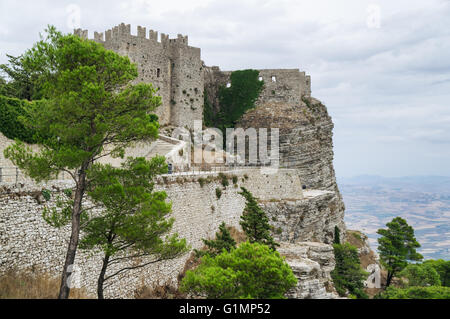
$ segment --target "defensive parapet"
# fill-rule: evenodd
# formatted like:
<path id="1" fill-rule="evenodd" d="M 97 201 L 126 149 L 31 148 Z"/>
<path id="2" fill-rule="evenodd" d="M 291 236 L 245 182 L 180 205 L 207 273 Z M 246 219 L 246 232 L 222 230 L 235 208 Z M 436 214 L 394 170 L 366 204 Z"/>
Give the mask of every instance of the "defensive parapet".
<path id="1" fill-rule="evenodd" d="M 93 40 L 103 45 L 108 49 L 129 57 L 131 61 L 137 64 L 139 76 L 136 82 L 152 83 L 158 91 L 158 95 L 162 97 L 162 104 L 155 113 L 159 116 L 160 125 L 171 125 L 192 128 L 195 120 L 201 120 L 203 116 L 203 94 L 204 82 L 200 49 L 189 46 L 188 37 L 178 33 L 177 38 L 170 39 L 169 35 L 152 30 L 147 31 L 146 27 L 138 26 L 136 35 L 131 35 L 131 26 L 123 23 L 103 33 L 95 32 Z M 85 39 L 88 38 L 88 30 L 77 29 L 73 33 Z"/>
<path id="2" fill-rule="evenodd" d="M 169 35 L 162 32 L 159 38 L 159 32 L 150 29 L 147 34 L 147 27 L 137 26 L 137 32 L 136 36 L 131 34 L 131 25 L 123 23 L 119 25 L 112 28 L 104 32 L 94 32 L 94 36 L 93 40 L 100 43 L 109 42 L 113 40 L 122 40 L 134 37 L 149 40 L 153 42 L 157 42 L 163 45 L 168 45 L 172 44 L 188 46 L 188 37 L 178 33 L 177 38 L 170 39 Z M 74 34 L 84 39 L 88 39 L 88 30 L 79 29 L 75 29 Z"/>

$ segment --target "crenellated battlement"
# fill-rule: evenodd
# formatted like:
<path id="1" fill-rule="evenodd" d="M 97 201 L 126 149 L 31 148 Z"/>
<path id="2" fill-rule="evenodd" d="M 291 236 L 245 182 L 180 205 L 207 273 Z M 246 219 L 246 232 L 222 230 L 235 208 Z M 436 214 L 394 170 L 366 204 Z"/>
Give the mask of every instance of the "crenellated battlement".
<path id="1" fill-rule="evenodd" d="M 131 24 L 122 23 L 104 32 L 94 32 L 93 40 L 103 45 L 106 49 L 111 50 L 123 56 L 128 56 L 133 63 L 137 65 L 139 75 L 135 82 L 152 83 L 154 87 L 158 89 L 158 95 L 162 97 L 162 104 L 156 111 L 161 124 L 192 128 L 194 121 L 202 120 L 204 104 L 204 90 L 208 90 L 208 96 L 212 104 L 217 103 L 217 93 L 220 86 L 230 84 L 231 72 L 223 72 L 217 67 L 206 67 L 201 59 L 201 49 L 189 46 L 189 40 L 187 35 L 177 34 L 177 38 L 170 38 L 168 34 L 159 32 L 142 26 L 136 26 L 136 33 L 132 34 Z M 303 96 L 311 96 L 311 77 L 298 69 L 266 69 L 260 71 L 260 80 L 265 82 L 264 88 L 257 102 L 283 102 L 298 105 L 302 102 Z M 84 39 L 89 39 L 89 30 L 77 29 L 73 33 Z"/>
<path id="2" fill-rule="evenodd" d="M 144 39 L 154 42 L 160 43 L 164 46 L 165 45 L 172 45 L 172 44 L 188 46 L 188 36 L 184 36 L 178 33 L 177 38 L 170 39 L 169 35 L 162 33 L 158 40 L 159 32 L 150 29 L 147 34 L 147 27 L 137 26 L 137 34 L 132 36 L 131 31 L 131 25 L 123 23 L 104 32 L 94 32 L 94 41 L 103 43 L 120 40 L 118 41 L 126 40 L 133 37 L 135 38 Z M 84 39 L 88 39 L 88 30 L 79 29 L 75 29 L 74 34 Z"/>

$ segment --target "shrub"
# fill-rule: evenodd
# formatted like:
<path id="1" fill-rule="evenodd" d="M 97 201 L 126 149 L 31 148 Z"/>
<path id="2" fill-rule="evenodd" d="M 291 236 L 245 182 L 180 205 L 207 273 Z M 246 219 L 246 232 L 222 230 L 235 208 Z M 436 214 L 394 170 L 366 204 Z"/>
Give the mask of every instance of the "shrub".
<path id="1" fill-rule="evenodd" d="M 222 195 L 222 190 L 220 188 L 216 188 L 216 195 L 217 199 L 220 199 Z"/>
<path id="2" fill-rule="evenodd" d="M 49 201 L 51 198 L 51 192 L 48 190 L 44 189 L 43 191 L 42 189 L 42 195 L 46 201 Z"/>
<path id="3" fill-rule="evenodd" d="M 221 173 L 219 173 L 219 178 L 223 187 L 225 188 L 229 186 L 229 183 L 228 178 L 225 174 Z"/>
<path id="4" fill-rule="evenodd" d="M 199 178 L 198 181 L 201 187 L 203 188 L 206 182 L 207 181 L 203 178 Z"/>
<path id="5" fill-rule="evenodd" d="M 408 281 L 403 283 L 410 287 L 440 286 L 441 284 L 440 277 L 437 271 L 429 264 L 410 264 L 399 273 L 399 277 L 404 278 Z"/>
<path id="6" fill-rule="evenodd" d="M 283 299 L 285 294 L 296 285 L 297 280 L 288 264 L 280 254 L 267 246 L 256 243 L 252 244 L 247 242 L 242 244 L 237 248 L 230 251 L 224 251 L 214 258 L 207 255 L 203 257 L 200 265 L 195 271 L 188 271 L 180 286 L 181 292 L 187 292 L 213 299 Z"/>
<path id="7" fill-rule="evenodd" d="M 450 287 L 434 286 L 430 287 L 411 287 L 404 289 L 392 287 L 388 287 L 384 292 L 380 294 L 375 297 L 377 299 L 450 299 Z"/>

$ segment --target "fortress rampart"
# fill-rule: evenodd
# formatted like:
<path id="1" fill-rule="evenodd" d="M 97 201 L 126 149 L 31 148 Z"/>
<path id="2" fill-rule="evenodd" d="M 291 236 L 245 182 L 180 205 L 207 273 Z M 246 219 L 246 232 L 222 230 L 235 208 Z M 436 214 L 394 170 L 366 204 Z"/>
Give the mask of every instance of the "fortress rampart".
<path id="1" fill-rule="evenodd" d="M 207 67 L 201 59 L 201 49 L 190 46 L 188 36 L 178 34 L 176 38 L 170 39 L 169 35 L 138 26 L 136 35 L 131 34 L 131 26 L 123 23 L 103 33 L 95 32 L 93 40 L 104 45 L 106 49 L 112 50 L 123 56 L 128 56 L 132 62 L 137 64 L 139 75 L 135 82 L 152 83 L 158 90 L 158 95 L 162 97 L 162 104 L 156 111 L 162 125 L 193 128 L 193 121 L 203 119 L 204 93 L 206 89 L 208 97 L 217 104 L 217 94 L 219 86 L 226 85 L 229 81 L 232 71 L 220 71 L 219 67 Z M 260 96 L 258 103 L 273 102 L 282 102 L 299 105 L 303 96 L 311 96 L 311 77 L 297 69 L 261 69 L 260 73 L 261 79 L 265 81 L 265 86 Z M 88 30 L 77 29 L 73 33 L 87 40 Z"/>

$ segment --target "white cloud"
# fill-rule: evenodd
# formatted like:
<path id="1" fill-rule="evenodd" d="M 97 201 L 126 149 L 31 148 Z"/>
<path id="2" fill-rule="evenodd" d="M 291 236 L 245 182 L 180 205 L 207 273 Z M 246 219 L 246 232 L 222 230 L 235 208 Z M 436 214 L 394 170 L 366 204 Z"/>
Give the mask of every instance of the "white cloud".
<path id="1" fill-rule="evenodd" d="M 0 63 L 6 62 L 5 53 L 18 55 L 33 44 L 47 24 L 52 24 L 68 33 L 66 6 L 76 3 L 81 9 L 80 23 L 83 28 L 90 30 L 91 38 L 94 31 L 103 31 L 123 22 L 132 24 L 132 33 L 138 24 L 174 36 L 179 33 L 188 34 L 191 44 L 201 48 L 204 61 L 209 65 L 218 65 L 227 70 L 247 68 L 300 68 L 312 75 L 313 95 L 325 102 L 335 120 L 336 170 L 338 175 L 351 175 L 360 173 L 391 174 L 401 170 L 403 175 L 431 172 L 450 175 L 450 152 L 443 150 L 443 145 L 450 140 L 450 58 L 450 1 L 442 0 L 375 0 L 348 0 L 341 2 L 330 0 L 303 1 L 293 0 L 196 0 L 190 1 L 122 0 L 118 1 L 66 0 L 56 2 L 52 0 L 32 0 L 12 1 L 0 0 Z M 381 8 L 380 28 L 367 27 L 368 8 L 373 3 Z M 428 154 L 443 154 L 440 158 Z"/>

